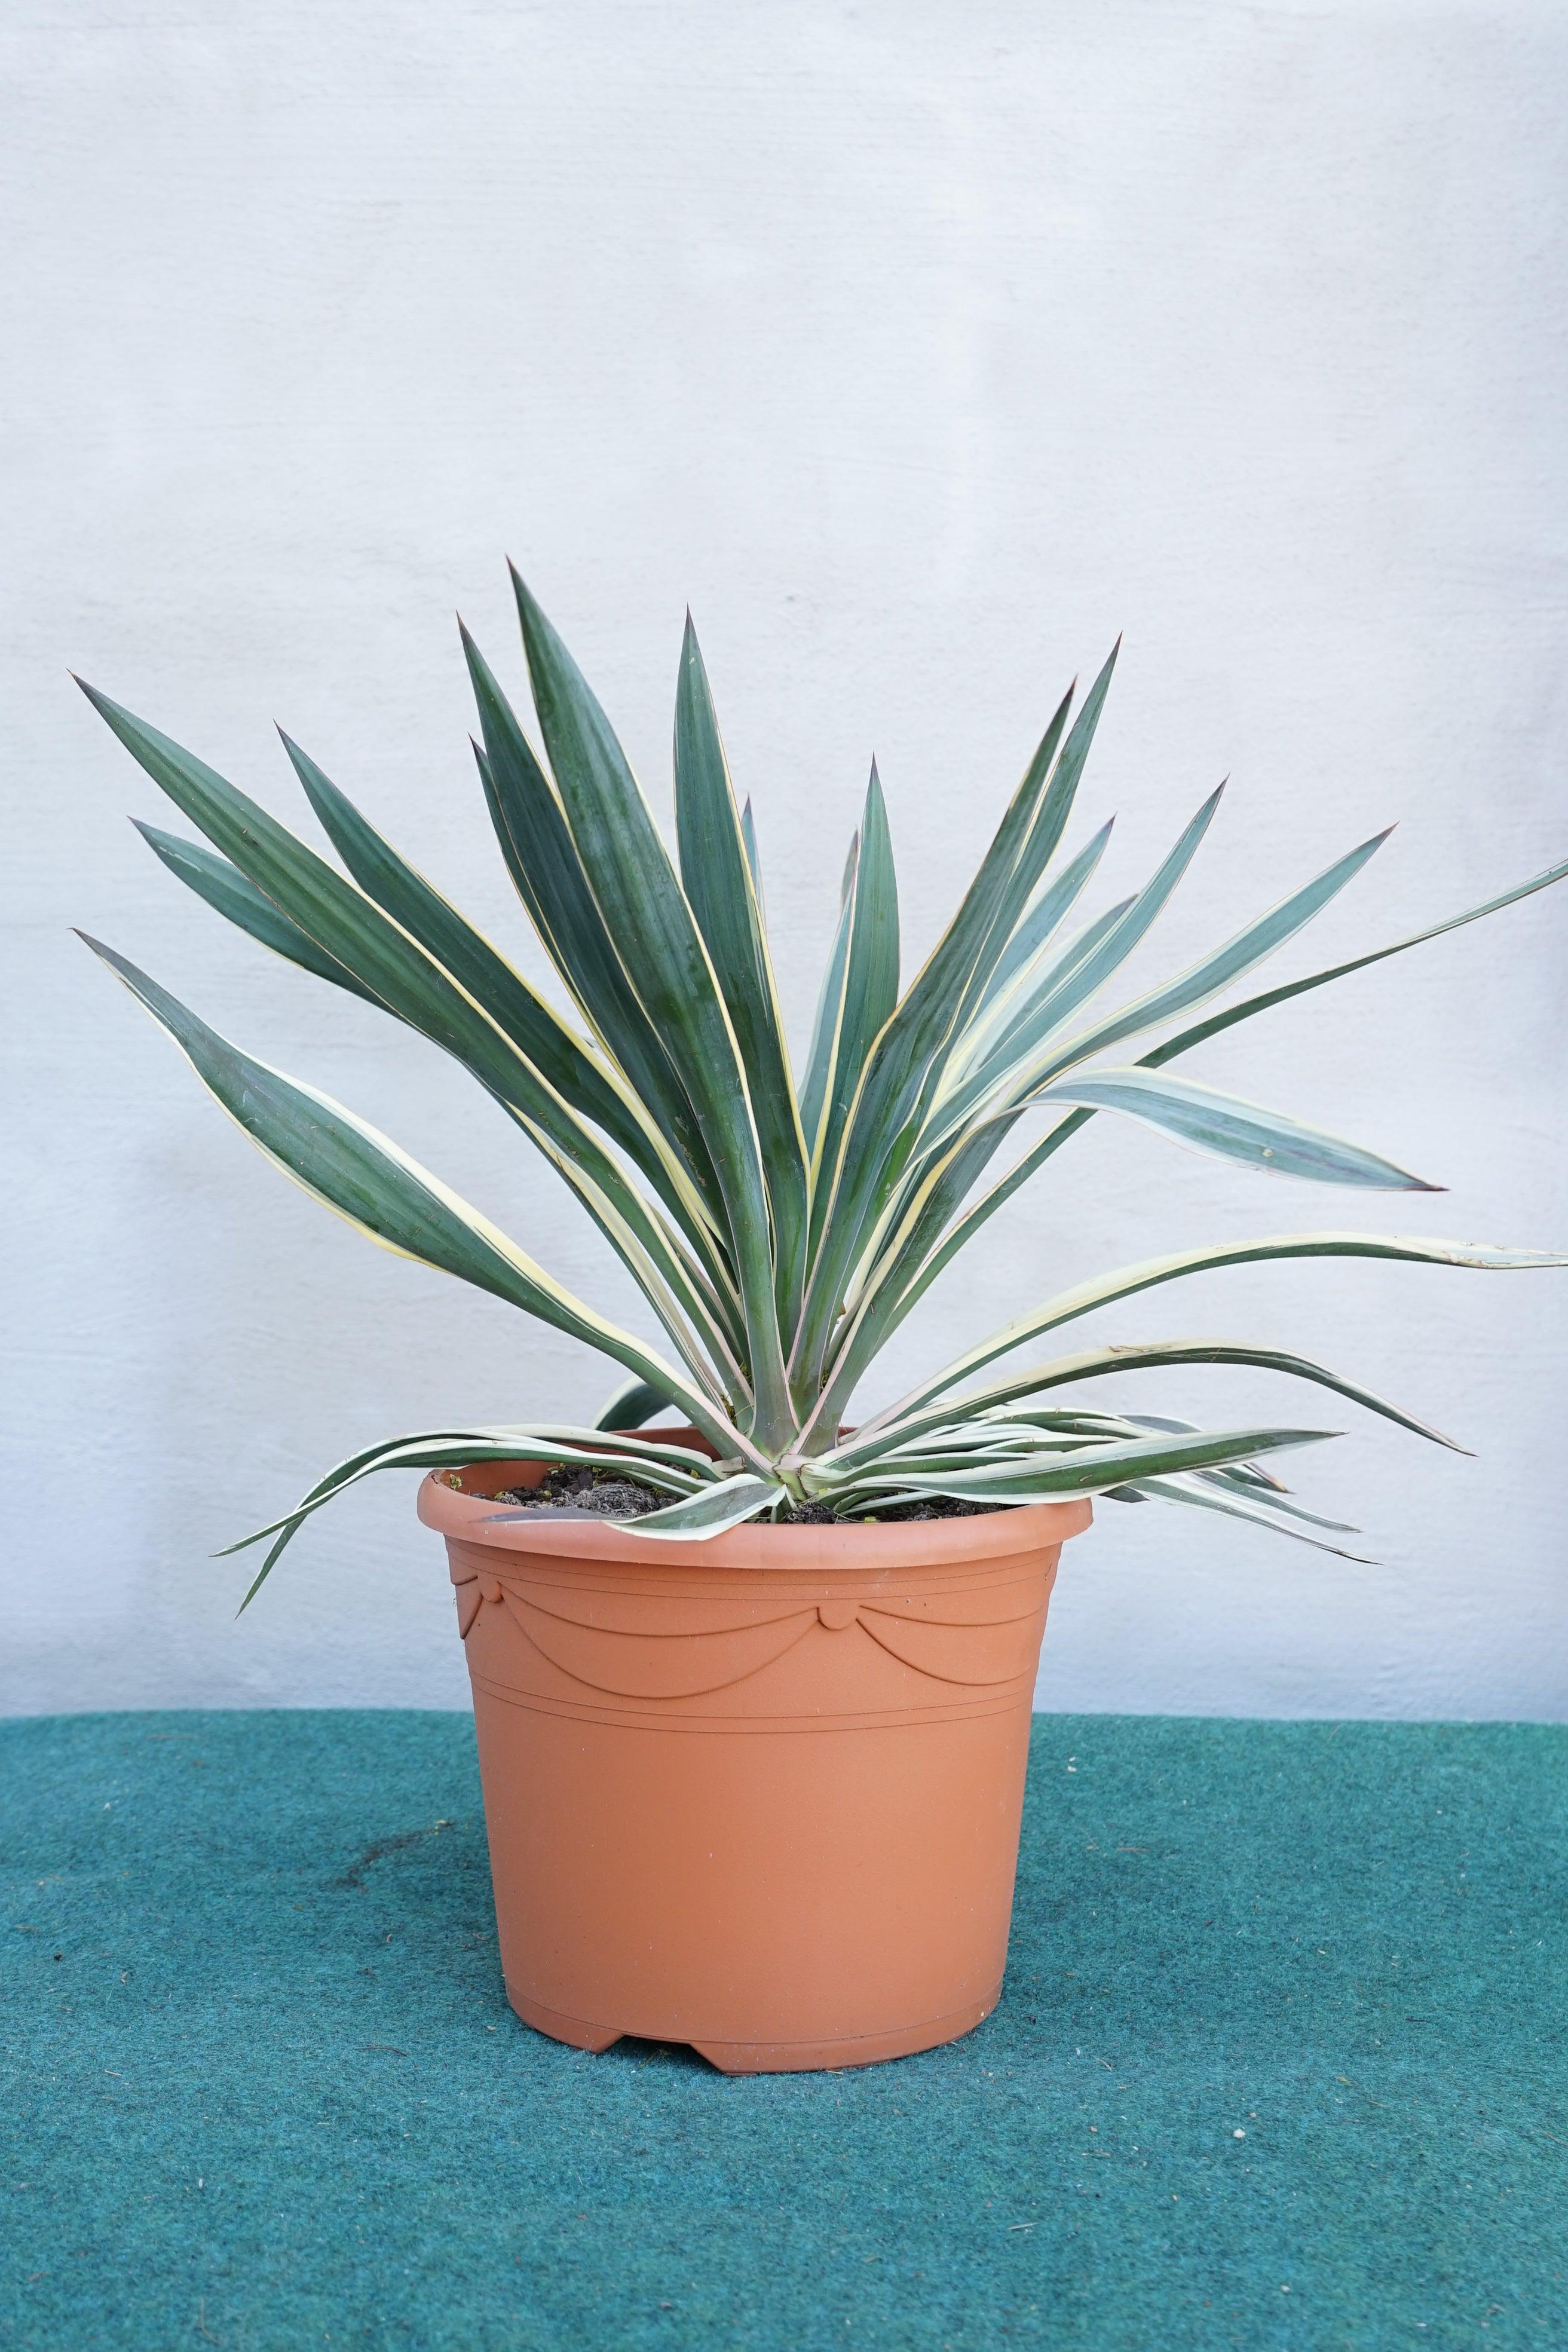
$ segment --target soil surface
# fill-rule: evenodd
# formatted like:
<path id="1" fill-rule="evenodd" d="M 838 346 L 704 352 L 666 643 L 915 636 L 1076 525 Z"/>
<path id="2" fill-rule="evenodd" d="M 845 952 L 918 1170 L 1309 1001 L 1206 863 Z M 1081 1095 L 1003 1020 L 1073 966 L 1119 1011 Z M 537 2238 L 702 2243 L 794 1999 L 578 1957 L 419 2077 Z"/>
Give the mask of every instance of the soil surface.
<path id="1" fill-rule="evenodd" d="M 563 1465 L 547 1471 L 536 1488 L 516 1487 L 500 1492 L 493 1499 L 509 1505 L 619 1518 L 637 1518 L 659 1508 L 676 1497 L 655 1491 L 641 1483 L 595 1466 Z"/>
<path id="2" fill-rule="evenodd" d="M 547 1472 L 536 1488 L 515 1487 L 497 1493 L 494 1501 L 548 1512 L 552 1516 L 583 1514 L 625 1519 L 639 1518 L 676 1499 L 609 1470 L 595 1466 L 562 1465 Z M 858 1517 L 857 1524 L 867 1519 L 878 1524 L 933 1520 L 988 1513 L 997 1506 L 939 1496 Z M 779 1516 L 779 1525 L 832 1525 L 836 1517 L 826 1504 L 818 1502 L 795 1507 Z"/>

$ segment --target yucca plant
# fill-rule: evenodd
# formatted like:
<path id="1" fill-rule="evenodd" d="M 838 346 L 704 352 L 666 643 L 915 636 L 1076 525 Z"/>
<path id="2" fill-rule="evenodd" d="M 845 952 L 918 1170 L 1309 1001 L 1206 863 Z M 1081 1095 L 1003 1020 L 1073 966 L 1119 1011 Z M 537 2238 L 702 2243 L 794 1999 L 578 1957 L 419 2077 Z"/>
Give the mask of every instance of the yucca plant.
<path id="1" fill-rule="evenodd" d="M 593 1428 L 542 1423 L 426 1430 L 354 1454 L 250 1543 L 273 1538 L 251 1595 L 307 1517 L 372 1471 L 509 1459 L 627 1469 L 670 1502 L 631 1523 L 643 1538 L 704 1537 L 813 1503 L 851 1519 L 936 1496 L 1001 1507 L 1091 1493 L 1212 1508 L 1324 1546 L 1345 1528 L 1299 1506 L 1260 1459 L 1333 1433 L 1269 1425 L 1219 1429 L 1099 1408 L 1092 1383 L 1110 1372 L 1214 1362 L 1288 1373 L 1445 1444 L 1437 1432 L 1352 1381 L 1300 1356 L 1215 1339 L 1104 1345 L 996 1376 L 991 1367 L 1078 1318 L 1189 1274 L 1259 1260 L 1349 1255 L 1500 1269 L 1564 1264 L 1563 1258 L 1481 1244 L 1337 1231 L 1287 1234 L 1152 1257 L 1056 1296 L 986 1338 L 845 1435 L 857 1387 L 879 1351 L 969 1239 L 1100 1111 L 1117 1112 L 1248 1169 L 1374 1191 L 1434 1189 L 1373 1153 L 1167 1069 L 1223 1029 L 1540 890 L 1568 874 L 1568 861 L 1431 929 L 1190 1020 L 1292 938 L 1362 870 L 1386 835 L 1354 847 L 1173 980 L 1108 1009 L 1108 991 L 1179 884 L 1217 809 L 1213 793 L 1142 888 L 1086 920 L 1080 908 L 1111 829 L 1059 856 L 1115 661 L 1114 651 L 1074 716 L 1070 689 L 1047 728 L 960 907 L 928 960 L 900 993 L 898 898 L 887 817 L 875 767 L 850 849 L 813 1036 L 796 1082 L 771 967 L 751 809 L 737 806 L 700 650 L 689 619 L 679 662 L 674 741 L 677 856 L 672 862 L 605 715 L 540 607 L 513 573 L 544 765 L 467 630 L 462 638 L 479 711 L 479 776 L 509 874 L 574 1009 L 564 1016 L 395 851 L 299 746 L 282 739 L 306 795 L 347 870 L 342 872 L 196 758 L 89 687 L 83 689 L 122 742 L 214 847 L 139 827 L 161 860 L 212 906 L 282 957 L 385 1010 L 461 1061 L 554 1168 L 625 1264 L 668 1339 L 666 1355 L 572 1296 L 484 1216 L 349 1109 L 243 1054 L 119 954 L 89 941 L 182 1048 L 209 1089 L 268 1158 L 376 1241 L 491 1293 L 615 1358 L 629 1376 Z M 627 1433 L 669 1406 L 710 1440 L 719 1458 Z M 1045 1109 L 1051 1123 L 1004 1175 L 971 1197 L 1025 1114 Z"/>

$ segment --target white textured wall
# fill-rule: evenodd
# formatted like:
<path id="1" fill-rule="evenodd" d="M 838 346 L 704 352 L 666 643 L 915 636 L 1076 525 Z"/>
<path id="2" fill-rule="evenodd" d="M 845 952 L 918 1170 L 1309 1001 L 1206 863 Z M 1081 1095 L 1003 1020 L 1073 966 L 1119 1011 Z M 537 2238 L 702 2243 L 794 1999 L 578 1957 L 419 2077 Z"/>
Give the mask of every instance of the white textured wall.
<path id="1" fill-rule="evenodd" d="M 465 6 L 39 1 L 4 29 L 5 907 L 8 1296 L 0 1707 L 464 1700 L 443 1564 L 398 1481 L 322 1520 L 240 1625 L 236 1570 L 206 1557 L 357 1442 L 447 1415 L 586 1412 L 614 1373 L 496 1306 L 361 1244 L 250 1153 L 66 924 L 103 933 L 249 1047 L 342 1096 L 435 1163 L 574 1286 L 626 1299 L 549 1177 L 434 1052 L 233 936 L 152 861 L 121 817 L 167 812 L 64 678 L 68 662 L 289 812 L 276 717 L 478 916 L 521 937 L 476 799 L 454 605 L 518 682 L 501 557 L 524 565 L 662 799 L 681 607 L 694 604 L 739 777 L 757 798 L 776 945 L 793 1013 L 805 1021 L 868 752 L 881 759 L 915 947 L 930 943 L 1066 677 L 1128 637 L 1087 805 L 1123 813 L 1107 879 L 1131 887 L 1222 772 L 1232 797 L 1165 934 L 1172 965 L 1381 824 L 1401 832 L 1283 971 L 1399 935 L 1564 853 L 1564 14 L 1559 7 L 1189 5 L 574 0 Z M 1301 1473 L 1309 1495 L 1363 1522 L 1382 1566 L 1354 1569 L 1196 1515 L 1106 1508 L 1065 1570 L 1041 1691 L 1047 1706 L 1557 1717 L 1568 1712 L 1563 1486 L 1568 1279 L 1330 1266 L 1232 1272 L 1128 1307 L 1105 1336 L 1201 1331 L 1298 1344 L 1389 1391 L 1474 1444 L 1472 1462 L 1360 1418 Z M 1453 1188 L 1404 1203 L 1235 1175 L 1102 1118 L 946 1285 L 888 1381 L 1085 1272 L 1206 1238 L 1338 1223 L 1568 1243 L 1563 1036 L 1567 890 L 1236 1034 L 1191 1066 L 1356 1136 Z M 1302 1417 L 1303 1391 L 1196 1370 L 1143 1385 L 1150 1407 Z"/>

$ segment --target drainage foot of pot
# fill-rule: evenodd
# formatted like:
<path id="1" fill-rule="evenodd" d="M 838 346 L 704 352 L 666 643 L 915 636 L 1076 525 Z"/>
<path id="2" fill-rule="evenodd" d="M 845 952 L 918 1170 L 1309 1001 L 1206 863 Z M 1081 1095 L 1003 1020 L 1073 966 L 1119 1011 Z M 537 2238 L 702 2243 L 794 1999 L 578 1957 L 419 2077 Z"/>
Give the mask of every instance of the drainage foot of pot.
<path id="1" fill-rule="evenodd" d="M 551 2038 L 573 2047 L 593 2053 L 602 2053 L 623 2038 L 621 2029 L 599 2025 L 552 2011 L 519 1996 L 508 1986 L 508 2002 L 527 2025 Z"/>
<path id="2" fill-rule="evenodd" d="M 702 2039 L 644 2027 L 645 2039 L 687 2043 L 719 2071 L 733 2075 L 761 2073 L 836 2070 L 881 2063 L 922 2052 L 962 2038 L 992 2012 L 1000 1996 L 1000 1987 L 987 1998 L 920 2024 L 879 2033 L 817 2041 L 739 2042 Z M 608 2049 L 631 2029 L 610 2027 L 556 2011 L 519 1994 L 508 1987 L 508 2001 L 530 2027 L 569 2046 L 595 2053 Z"/>
<path id="3" fill-rule="evenodd" d="M 700 2040 L 689 2044 L 717 2068 L 729 2074 L 782 2072 L 836 2070 L 882 2063 L 937 2047 L 962 2037 L 980 2023 L 995 2007 L 999 1993 L 921 2024 L 879 2034 L 813 2042 L 732 2042 Z"/>

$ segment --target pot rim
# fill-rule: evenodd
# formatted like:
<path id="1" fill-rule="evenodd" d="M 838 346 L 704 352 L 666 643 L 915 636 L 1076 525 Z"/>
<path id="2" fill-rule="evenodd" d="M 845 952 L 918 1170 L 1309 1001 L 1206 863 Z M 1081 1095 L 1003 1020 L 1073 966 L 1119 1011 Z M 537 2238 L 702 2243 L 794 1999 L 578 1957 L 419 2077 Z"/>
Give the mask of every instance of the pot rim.
<path id="1" fill-rule="evenodd" d="M 1089 1497 L 1012 1507 L 953 1517 L 871 1526 L 844 1522 L 779 1527 L 750 1523 L 702 1541 L 639 1538 L 628 1528 L 585 1517 L 582 1522 L 521 1513 L 515 1518 L 498 1520 L 493 1496 L 468 1494 L 446 1484 L 447 1478 L 483 1473 L 505 1476 L 506 1464 L 480 1463 L 455 1472 L 427 1473 L 418 1488 L 417 1511 L 421 1522 L 445 1537 L 500 1552 L 641 1568 L 650 1571 L 697 1568 L 815 1573 L 833 1570 L 882 1570 L 987 1563 L 1058 1546 L 1089 1527 L 1094 1513 Z"/>

